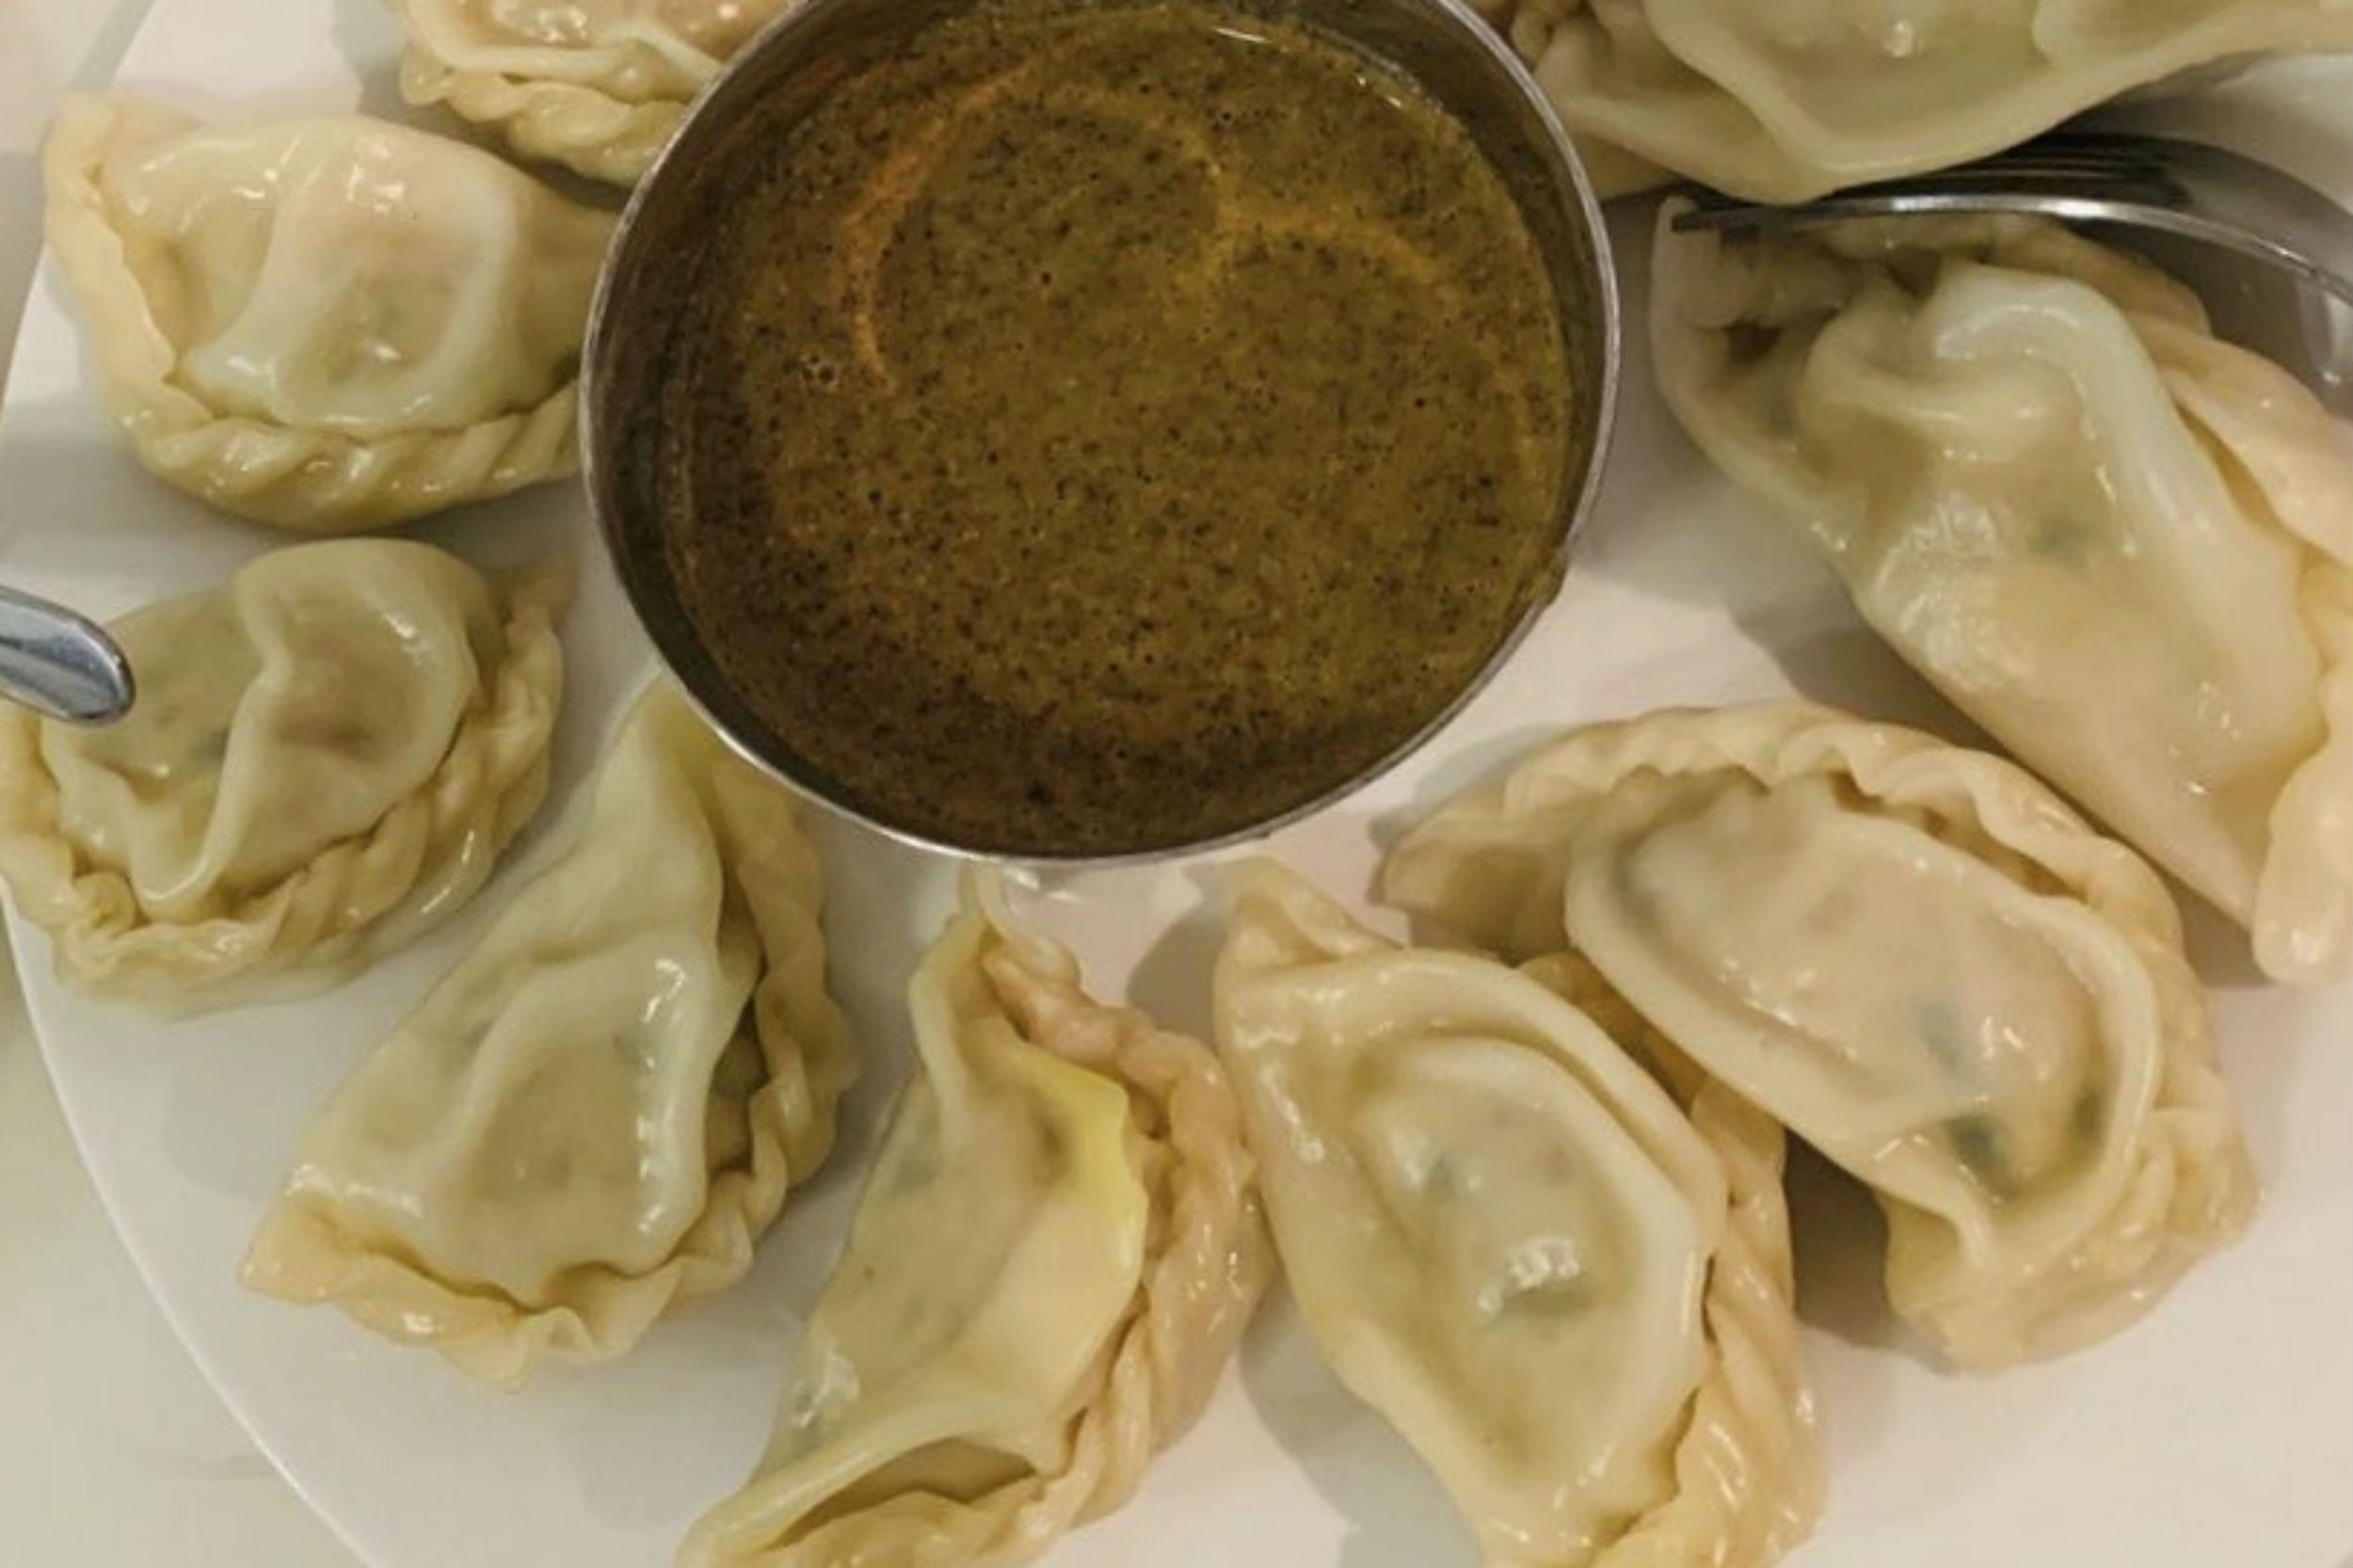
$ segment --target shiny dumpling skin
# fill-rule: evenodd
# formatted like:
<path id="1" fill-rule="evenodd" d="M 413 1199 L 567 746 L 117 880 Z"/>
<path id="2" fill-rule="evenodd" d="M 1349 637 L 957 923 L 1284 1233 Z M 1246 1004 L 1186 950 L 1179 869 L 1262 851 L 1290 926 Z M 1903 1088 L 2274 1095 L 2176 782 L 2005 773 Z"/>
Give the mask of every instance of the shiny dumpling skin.
<path id="1" fill-rule="evenodd" d="M 1842 574 L 1866 621 L 2007 748 L 2252 932 L 2256 960 L 2275 979 L 2310 983 L 2353 974 L 2353 433 L 2277 366 L 2214 338 L 2197 298 L 2155 270 L 2052 225 L 2015 221 L 1847 226 L 1814 236 L 1726 244 L 1660 230 L 1653 322 L 1661 387 L 1688 430 L 1721 469 L 1807 536 Z"/>
<path id="2" fill-rule="evenodd" d="M 1674 1458 L 1680 1489 L 1674 1505 L 1655 1512 L 1612 1550 L 1616 1562 L 1754 1564 L 1776 1559 L 1812 1532 L 1823 1506 L 1827 1477 L 1794 1314 L 1794 1250 L 1784 1186 L 1787 1135 L 1779 1124 L 1707 1074 L 1647 1023 L 1582 956 L 1564 951 L 1523 965 L 1520 971 L 1574 1005 L 1662 1084 L 1724 1168 L 1729 1208 L 1702 1306 L 1707 1333 L 1726 1375 L 1704 1379 Z"/>
<path id="3" fill-rule="evenodd" d="M 1952 166 L 2014 145 L 2108 99 L 2258 52 L 2353 50 L 2353 10 L 2329 0 L 1475 0 L 1479 9 L 1510 40 L 1593 161 L 1605 194 L 1618 194 L 1678 175 L 1753 200 L 1793 203 L 1853 184 Z"/>
<path id="4" fill-rule="evenodd" d="M 1279 1252 L 1303 1316 L 1337 1377 L 1396 1427 L 1445 1484 L 1492 1564 L 1767 1563 L 1809 1531 L 1821 1500 L 1820 1463 L 1797 1355 L 1779 1128 L 1693 1074 L 1684 1081 L 1691 1118 L 1630 1053 L 1649 1044 L 1604 986 L 1565 960 L 1529 975 L 1476 954 L 1395 948 L 1278 864 L 1259 861 L 1241 872 L 1215 989 L 1220 1049 L 1241 1093 Z"/>
<path id="5" fill-rule="evenodd" d="M 799 1343 L 770 1448 L 744 1487 L 696 1523 L 680 1551 L 685 1568 L 933 1568 L 1029 1561 L 1074 1526 L 1110 1512 L 1131 1496 L 1153 1455 L 1193 1425 L 1223 1371 L 1268 1280 L 1272 1263 L 1233 1095 L 1209 1048 L 1087 997 L 1068 953 L 1013 923 L 994 882 L 979 881 L 908 986 L 920 1067 L 893 1114 L 846 1244 Z"/>
<path id="6" fill-rule="evenodd" d="M 601 1362 L 625 1354 L 669 1307 L 727 1288 L 749 1268 L 754 1243 L 831 1148 L 836 1104 L 854 1073 L 845 1023 L 825 989 L 820 867 L 789 792 L 732 755 L 675 692 L 659 685 L 635 705 L 597 776 L 588 813 L 562 856 L 532 881 L 318 1114 L 244 1265 L 249 1287 L 298 1303 L 331 1303 L 387 1336 L 432 1346 L 472 1374 L 512 1386 L 549 1362 Z"/>
<path id="7" fill-rule="evenodd" d="M 546 796 L 550 741 L 562 696 L 563 662 L 555 624 L 570 596 L 570 568 L 561 561 L 496 578 L 422 543 L 346 539 L 265 553 L 219 588 L 136 610 L 113 625 L 142 687 L 131 716 L 104 729 L 77 729 L 0 705 L 0 863 L 24 915 L 51 933 L 59 974 L 83 992 L 175 1011 L 223 1004 L 285 984 L 334 981 L 462 907 Z"/>
<path id="8" fill-rule="evenodd" d="M 390 0 L 408 32 L 400 85 L 407 101 L 417 105 L 443 104 L 469 120 L 496 127 L 523 156 L 557 162 L 589 177 L 626 185 L 639 179 L 672 136 L 692 102 L 735 51 L 792 3 L 786 0 Z"/>
<path id="9" fill-rule="evenodd" d="M 131 99 L 72 98 L 62 105 L 44 152 L 47 238 L 89 333 L 105 403 L 142 463 L 159 478 L 223 510 L 295 532 L 328 535 L 379 527 L 562 475 L 576 467 L 575 391 L 588 307 L 614 218 L 566 200 L 488 153 L 455 141 L 353 114 L 232 126 L 209 124 L 164 104 Z"/>
<path id="10" fill-rule="evenodd" d="M 1384 898 L 1520 958 L 1574 949 L 1682 1052 L 1874 1189 L 1888 1217 L 1890 1304 L 1960 1365 L 1990 1368 L 2105 1337 L 2140 1315 L 2182 1272 L 2244 1225 L 2255 1187 L 2168 891 L 2125 847 L 2097 836 L 2031 776 L 2002 760 L 1801 703 L 1657 713 L 1571 733 L 1491 788 L 1447 807 L 1403 840 L 1384 871 Z"/>

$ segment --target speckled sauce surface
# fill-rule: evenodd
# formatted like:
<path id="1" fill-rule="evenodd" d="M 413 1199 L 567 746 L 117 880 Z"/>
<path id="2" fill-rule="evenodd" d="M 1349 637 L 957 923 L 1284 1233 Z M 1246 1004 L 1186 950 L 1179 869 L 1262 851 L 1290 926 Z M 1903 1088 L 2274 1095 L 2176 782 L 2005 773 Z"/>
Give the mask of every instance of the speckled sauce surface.
<path id="1" fill-rule="evenodd" d="M 1332 40 L 1193 0 L 1083 8 L 1016 0 L 937 25 L 760 144 L 696 277 L 670 471 L 686 476 L 665 526 L 682 600 L 731 683 L 848 801 L 894 824 L 979 849 L 1054 855 L 1122 854 L 1234 831 L 1323 793 L 1405 743 L 1473 679 L 1536 598 L 1550 596 L 1571 395 L 1561 323 L 1534 239 L 1466 132 L 1401 78 Z"/>

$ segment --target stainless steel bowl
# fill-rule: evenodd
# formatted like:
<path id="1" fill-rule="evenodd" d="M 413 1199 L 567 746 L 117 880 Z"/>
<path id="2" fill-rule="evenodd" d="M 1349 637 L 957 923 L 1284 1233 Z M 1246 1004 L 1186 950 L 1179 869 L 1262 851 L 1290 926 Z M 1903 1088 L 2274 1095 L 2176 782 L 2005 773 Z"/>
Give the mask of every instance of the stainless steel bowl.
<path id="1" fill-rule="evenodd" d="M 939 840 L 846 800 L 737 694 L 703 644 L 672 580 L 663 536 L 664 468 L 659 432 L 684 295 L 677 280 L 729 195 L 731 135 L 748 115 L 805 112 L 854 73 L 896 53 L 913 33 L 989 0 L 805 0 L 749 44 L 705 95 L 639 186 L 623 217 L 592 309 L 583 379 L 582 440 L 587 485 L 600 531 L 632 606 L 672 674 L 728 743 L 753 762 L 815 798 L 901 840 L 952 855 L 996 857 L 998 851 Z M 1466 126 L 1513 195 L 1546 264 L 1558 298 L 1575 389 L 1555 567 L 1564 570 L 1574 536 L 1593 505 L 1613 420 L 1620 378 L 1620 311 L 1606 232 L 1585 170 L 1538 87 L 1497 35 L 1460 0 L 1225 0 L 1240 12 L 1299 21 L 1342 39 L 1403 71 Z M 1387 756 L 1267 819 L 1209 839 L 1102 855 L 1021 855 L 1033 865 L 1098 866 L 1164 858 L 1255 839 L 1337 802 L 1417 751 L 1496 675 L 1545 605 L 1540 600 L 1449 705 Z"/>

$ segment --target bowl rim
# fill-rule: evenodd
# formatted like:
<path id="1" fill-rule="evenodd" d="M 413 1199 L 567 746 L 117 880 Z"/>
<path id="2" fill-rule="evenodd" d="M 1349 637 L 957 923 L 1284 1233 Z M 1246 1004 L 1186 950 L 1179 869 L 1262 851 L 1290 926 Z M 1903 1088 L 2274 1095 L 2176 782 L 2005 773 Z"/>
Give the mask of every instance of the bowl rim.
<path id="1" fill-rule="evenodd" d="M 759 68 L 763 56 L 838 13 L 892 0 L 802 0 L 760 28 L 705 87 L 633 187 L 616 221 L 591 298 L 579 375 L 577 427 L 582 473 L 594 528 L 631 616 L 652 648 L 660 671 L 732 753 L 791 791 L 901 845 L 971 863 L 1006 864 L 1073 872 L 1161 864 L 1254 844 L 1333 808 L 1410 761 L 1491 686 L 1515 657 L 1539 620 L 1559 602 L 1573 568 L 1573 548 L 1595 511 L 1618 427 L 1624 369 L 1624 303 L 1608 221 L 1580 152 L 1532 72 L 1499 33 L 1465 0 L 1390 0 L 1440 17 L 1488 58 L 1533 117 L 1545 150 L 1567 179 L 1570 220 L 1590 259 L 1593 321 L 1585 324 L 1600 375 L 1593 389 L 1592 434 L 1573 492 L 1560 499 L 1563 521 L 1545 567 L 1556 582 L 1552 594 L 1532 598 L 1478 670 L 1423 722 L 1397 744 L 1313 796 L 1246 824 L 1171 844 L 1097 853 L 1057 854 L 966 845 L 882 817 L 770 756 L 737 732 L 681 668 L 666 635 L 642 601 L 634 551 L 626 537 L 598 416 L 607 360 L 618 332 L 614 303 L 648 209 L 665 196 L 665 174 L 689 163 L 702 141 L 725 133 L 729 84 Z M 1413 68 L 1380 56 L 1390 68 L 1418 82 Z"/>

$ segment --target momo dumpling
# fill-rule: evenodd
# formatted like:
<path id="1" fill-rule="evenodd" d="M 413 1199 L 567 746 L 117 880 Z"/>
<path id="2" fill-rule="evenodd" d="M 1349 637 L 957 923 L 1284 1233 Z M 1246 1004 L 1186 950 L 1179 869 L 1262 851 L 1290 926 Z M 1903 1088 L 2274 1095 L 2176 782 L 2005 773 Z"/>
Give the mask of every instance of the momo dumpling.
<path id="1" fill-rule="evenodd" d="M 404 96 L 413 104 L 444 104 L 465 119 L 499 128 L 520 154 L 561 163 L 589 177 L 622 184 L 634 184 L 671 137 L 691 104 L 734 52 L 793 2 L 785 0 L 391 0 L 408 32 L 401 82 Z"/>
<path id="2" fill-rule="evenodd" d="M 825 988 L 820 868 L 789 792 L 734 757 L 676 694 L 660 686 L 639 700 L 600 768 L 586 818 L 568 850 L 533 881 L 332 1098 L 306 1133 L 291 1176 L 250 1247 L 244 1276 L 253 1288 L 300 1303 L 333 1303 L 379 1334 L 432 1346 L 471 1373 L 512 1386 L 547 1361 L 599 1362 L 623 1355 L 671 1305 L 726 1288 L 749 1268 L 754 1243 L 831 1148 L 836 1106 L 853 1073 L 845 1025 Z"/>
<path id="3" fill-rule="evenodd" d="M 352 114 L 240 126 L 208 124 L 157 103 L 82 97 L 64 104 L 46 147 L 47 238 L 87 325 L 107 408 L 145 466 L 163 480 L 228 512 L 294 531 L 323 534 L 372 529 L 568 473 L 576 465 L 575 392 L 588 307 L 614 219 L 567 200 L 488 153 L 455 141 Z"/>
<path id="4" fill-rule="evenodd" d="M 2353 10 L 2334 0 L 1475 0 L 1476 7 L 1510 40 L 1592 160 L 1606 195 L 1679 175 L 1753 200 L 1792 203 L 1847 185 L 1951 166 L 2012 146 L 2119 94 L 2261 52 L 2353 50 Z"/>
<path id="5" fill-rule="evenodd" d="M 1542 1566 L 1709 1563 L 1749 1568 L 1772 1560 L 1810 1530 L 1820 1506 L 1821 1463 L 1798 1359 L 1779 1127 L 1695 1075 L 1685 1074 L 1689 1116 L 1632 1055 L 1651 1039 L 1588 970 L 1562 957 L 1527 975 L 1479 955 L 1393 947 L 1280 866 L 1259 861 L 1241 872 L 1214 988 L 1220 1049 L 1241 1096 L 1278 1251 L 1306 1324 L 1339 1379 L 1395 1426 L 1446 1485 L 1491 1563 Z"/>
<path id="6" fill-rule="evenodd" d="M 1234 1098 L 1209 1048 L 1088 998 L 1067 952 L 1011 924 L 994 883 L 968 883 L 965 905 L 909 984 L 920 1067 L 891 1118 L 845 1247 L 798 1345 L 774 1438 L 749 1482 L 694 1527 L 679 1556 L 685 1568 L 940 1568 L 1028 1561 L 1075 1525 L 1109 1512 L 1132 1495 L 1153 1455 L 1187 1430 L 1206 1404 L 1267 1282 L 1271 1262 Z"/>
<path id="7" fill-rule="evenodd" d="M 2258 964 L 2276 979 L 2312 983 L 2353 973 L 2353 433 L 2279 367 L 2214 338 L 2197 298 L 2161 273 L 2051 224 L 2013 219 L 1860 225 L 1757 241 L 1675 234 L 1670 211 L 1657 239 L 1654 330 L 1660 386 L 1693 439 L 1730 477 L 1803 532 L 1837 568 L 1873 629 L 2009 750 L 2251 932 Z"/>
<path id="8" fill-rule="evenodd" d="M 1384 870 L 1383 897 L 1517 959 L 1574 950 L 1681 1052 L 1874 1190 L 1888 1216 L 1887 1288 L 1892 1305 L 1961 1365 L 1990 1368 L 2100 1338 L 2139 1315 L 2188 1264 L 2234 1235 L 2249 1211 L 2255 1186 L 2170 898 L 2155 873 L 2123 846 L 2097 836 L 2034 778 L 2004 760 L 1800 703 L 1669 712 L 1576 731 L 1521 766 L 1501 785 L 1449 805 L 1405 839 Z"/>
<path id="9" fill-rule="evenodd" d="M 465 904 L 543 800 L 564 669 L 555 623 L 570 597 L 570 569 L 560 564 L 496 577 L 422 543 L 347 539 L 264 554 L 220 588 L 143 608 L 113 625 L 140 685 L 128 718 L 105 728 L 74 728 L 0 703 L 0 864 L 24 916 L 51 933 L 59 973 L 82 992 L 176 1010 L 231 1002 L 296 968 L 330 980 L 408 939 Z"/>

